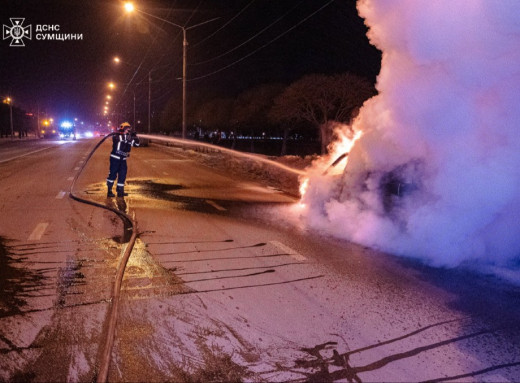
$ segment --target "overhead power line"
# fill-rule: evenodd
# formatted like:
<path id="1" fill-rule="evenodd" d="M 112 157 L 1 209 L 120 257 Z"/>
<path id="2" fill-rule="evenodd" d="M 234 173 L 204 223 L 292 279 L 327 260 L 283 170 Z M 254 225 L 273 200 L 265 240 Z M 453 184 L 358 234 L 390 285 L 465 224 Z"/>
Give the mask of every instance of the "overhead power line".
<path id="1" fill-rule="evenodd" d="M 259 51 L 268 46 L 282 37 L 303 23 L 335 1 L 336 0 L 331 0 L 308 16 L 303 19 L 293 26 L 265 44 L 239 59 L 219 69 L 201 76 L 196 77 L 186 80 L 189 81 L 193 81 L 198 80 L 209 77 L 225 70 L 229 68 L 250 57 Z"/>
<path id="2" fill-rule="evenodd" d="M 254 39 L 270 28 L 281 20 L 299 6 L 300 6 L 303 0 L 293 7 L 273 22 L 245 41 L 226 52 L 207 60 L 201 61 L 194 63 L 190 64 L 190 66 L 200 65 L 214 61 L 231 53 Z"/>
<path id="3" fill-rule="evenodd" d="M 252 0 L 243 8 L 233 17 L 226 23 L 221 27 L 211 34 L 200 41 L 192 45 L 194 46 L 191 47 L 195 47 L 201 44 L 209 39 L 222 30 L 226 27 L 241 14 L 252 4 L 257 0 Z"/>

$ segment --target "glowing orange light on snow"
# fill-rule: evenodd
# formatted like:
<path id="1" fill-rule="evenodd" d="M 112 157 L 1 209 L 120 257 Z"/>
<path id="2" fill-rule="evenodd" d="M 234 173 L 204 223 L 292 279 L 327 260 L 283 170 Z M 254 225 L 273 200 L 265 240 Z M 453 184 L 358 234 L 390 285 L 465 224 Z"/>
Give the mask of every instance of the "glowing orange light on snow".
<path id="1" fill-rule="evenodd" d="M 340 162 L 336 162 L 340 157 L 345 156 L 339 161 L 342 162 L 345 158 L 345 166 L 348 161 L 348 157 L 346 154 L 350 153 L 351 150 L 355 143 L 362 135 L 361 131 L 355 132 L 353 137 L 349 138 L 346 134 L 339 134 L 339 139 L 333 143 L 329 158 L 332 161 L 327 161 L 326 168 L 322 171 L 328 171 L 331 175 L 344 173 L 343 172 L 344 167 L 339 167 L 335 166 Z"/>
<path id="2" fill-rule="evenodd" d="M 308 177 L 305 177 L 301 183 L 299 189 L 300 195 L 303 197 L 308 189 L 309 179 Z"/>
<path id="3" fill-rule="evenodd" d="M 332 176 L 342 174 L 348 161 L 348 155 L 355 143 L 362 135 L 362 131 L 356 131 L 352 137 L 351 129 L 341 129 L 336 132 L 338 139 L 329 146 L 329 155 L 314 162 L 310 170 L 306 173 L 310 174 L 301 178 L 299 190 L 301 198 L 300 204 L 303 208 L 306 205 L 302 202 L 305 195 L 308 190 L 311 177 L 311 174 L 323 176 Z M 341 163 L 345 163 L 345 166 L 336 166 Z"/>

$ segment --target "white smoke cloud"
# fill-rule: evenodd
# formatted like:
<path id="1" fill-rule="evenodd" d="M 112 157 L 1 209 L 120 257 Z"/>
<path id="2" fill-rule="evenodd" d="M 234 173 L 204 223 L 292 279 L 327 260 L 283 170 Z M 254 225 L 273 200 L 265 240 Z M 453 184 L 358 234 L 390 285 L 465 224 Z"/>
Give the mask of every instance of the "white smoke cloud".
<path id="1" fill-rule="evenodd" d="M 323 174 L 323 161 L 314 167 L 307 191 L 302 201 L 306 207 L 304 216 L 308 224 L 341 237 L 397 254 L 426 259 L 434 265 L 452 266 L 476 261 L 505 266 L 520 259 L 520 0 L 360 0 L 357 9 L 368 25 L 370 41 L 383 52 L 381 72 L 377 80 L 378 95 L 366 102 L 352 126 L 343 129 L 362 133 L 349 154 L 344 174 Z M 334 151 L 329 160 L 341 153 Z"/>

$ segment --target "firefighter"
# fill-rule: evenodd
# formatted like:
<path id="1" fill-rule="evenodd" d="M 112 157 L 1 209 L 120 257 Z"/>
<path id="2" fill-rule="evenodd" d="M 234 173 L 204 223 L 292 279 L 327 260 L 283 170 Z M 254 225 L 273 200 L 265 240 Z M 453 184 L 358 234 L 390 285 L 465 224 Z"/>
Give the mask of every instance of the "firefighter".
<path id="1" fill-rule="evenodd" d="M 128 122 L 125 122 L 120 125 L 118 131 L 112 136 L 113 145 L 110 157 L 110 165 L 109 174 L 107 180 L 107 189 L 108 187 L 107 197 L 115 197 L 112 188 L 117 178 L 116 192 L 118 197 L 123 197 L 129 195 L 123 191 L 127 173 L 127 159 L 130 154 L 131 146 L 139 146 L 139 139 Z"/>

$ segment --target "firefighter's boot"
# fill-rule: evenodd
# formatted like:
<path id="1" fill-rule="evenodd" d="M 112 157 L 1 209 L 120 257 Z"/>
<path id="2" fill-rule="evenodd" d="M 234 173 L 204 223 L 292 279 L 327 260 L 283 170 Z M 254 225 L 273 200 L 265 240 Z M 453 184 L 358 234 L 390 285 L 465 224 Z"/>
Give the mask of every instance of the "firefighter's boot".
<path id="1" fill-rule="evenodd" d="M 115 195 L 112 191 L 112 189 L 113 183 L 107 182 L 107 198 L 114 197 L 115 197 Z"/>
<path id="2" fill-rule="evenodd" d="M 122 187 L 118 186 L 117 188 L 116 186 L 117 197 L 122 197 L 129 196 L 127 195 L 129 194 L 124 192 L 124 187 Z"/>

